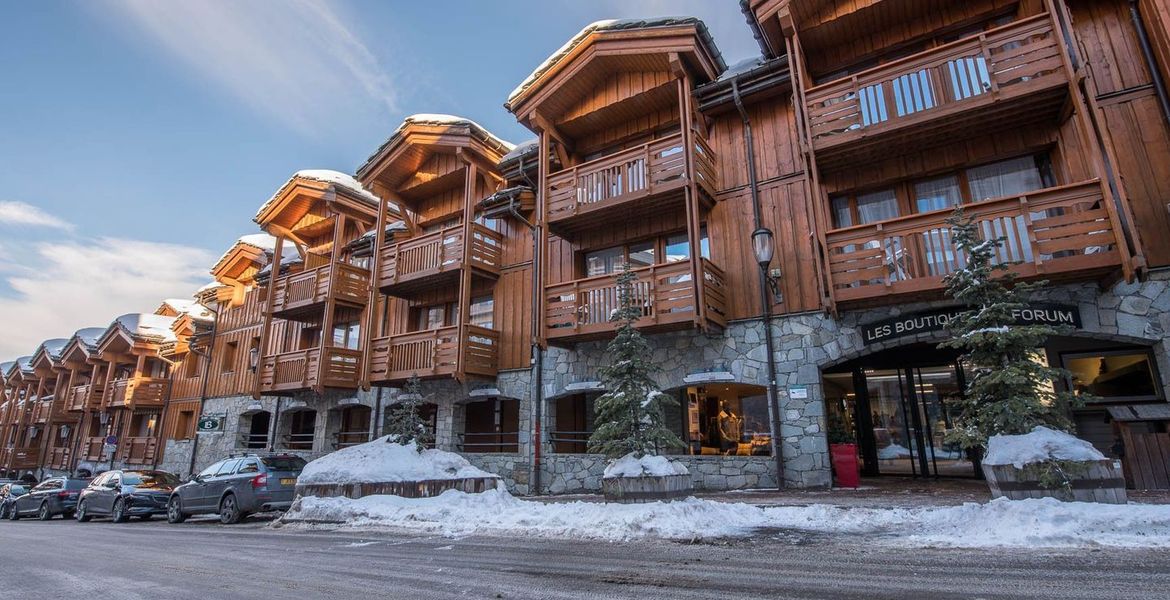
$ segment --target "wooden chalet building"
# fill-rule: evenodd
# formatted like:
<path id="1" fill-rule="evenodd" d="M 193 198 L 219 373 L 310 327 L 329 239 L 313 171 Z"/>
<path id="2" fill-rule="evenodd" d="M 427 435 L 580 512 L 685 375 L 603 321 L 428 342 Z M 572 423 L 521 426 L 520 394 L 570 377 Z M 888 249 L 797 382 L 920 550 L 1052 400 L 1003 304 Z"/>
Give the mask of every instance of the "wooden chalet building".
<path id="1" fill-rule="evenodd" d="M 588 25 L 523 80 L 504 105 L 537 138 L 514 147 L 467 118 L 438 115 L 409 116 L 352 176 L 334 171 L 298 171 L 254 217 L 263 233 L 241 237 L 211 269 L 215 281 L 187 301 L 166 301 L 154 315 L 128 315 L 104 330 L 85 330 L 0 368 L 0 470 L 98 468 L 112 460 L 192 474 L 234 451 L 289 451 L 310 458 L 380 436 L 385 416 L 416 376 L 438 447 L 462 453 L 524 494 L 598 491 L 605 461 L 586 452 L 616 301 L 615 274 L 630 264 L 660 387 L 679 401 L 666 417 L 686 444 L 678 453 L 700 489 L 830 485 L 829 429 L 854 433 L 867 475 L 976 476 L 966 455 L 943 439 L 957 424 L 947 400 L 961 394 L 968 374 L 956 355 L 936 348 L 956 307 L 943 293 L 943 277 L 965 267 L 944 220 L 961 204 L 986 236 L 1006 239 L 998 258 L 1024 279 L 1050 282 L 1019 319 L 1068 326 L 1044 347 L 1045 359 L 1074 374 L 1057 385 L 1092 393 L 1096 399 L 1074 413 L 1079 435 L 1125 461 L 1127 480 L 1138 488 L 1169 488 L 1170 300 L 1170 14 L 1154 0 L 740 0 L 760 54 L 728 66 L 701 20 L 682 17 L 602 21 Z"/>

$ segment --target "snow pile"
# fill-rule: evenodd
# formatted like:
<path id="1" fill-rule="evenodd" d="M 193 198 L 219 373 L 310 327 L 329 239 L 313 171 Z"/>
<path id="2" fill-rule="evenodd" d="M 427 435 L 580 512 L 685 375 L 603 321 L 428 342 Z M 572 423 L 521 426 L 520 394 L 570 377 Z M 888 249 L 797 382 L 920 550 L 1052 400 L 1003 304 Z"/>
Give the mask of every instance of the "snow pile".
<path id="1" fill-rule="evenodd" d="M 421 531 L 455 537 L 476 534 L 515 535 L 619 541 L 642 538 L 693 540 L 746 536 L 763 527 L 823 534 L 867 536 L 864 543 L 909 546 L 990 547 L 1077 547 L 1081 546 L 1170 547 L 1170 505 L 1112 505 L 1058 501 L 1050 498 L 1015 501 L 1000 499 L 988 503 L 924 509 L 848 508 L 827 505 L 758 507 L 754 505 L 695 499 L 641 504 L 609 504 L 582 502 L 550 503 L 520 500 L 499 489 L 477 494 L 450 490 L 434 498 L 415 499 L 392 496 L 369 496 L 358 499 L 303 497 L 282 520 L 285 525 L 299 520 L 343 523 L 346 529 L 387 529 Z"/>
<path id="2" fill-rule="evenodd" d="M 374 441 L 342 449 L 322 457 L 307 464 L 298 479 L 299 484 L 346 484 L 364 482 L 392 482 L 460 479 L 466 478 L 497 477 L 471 465 L 467 460 L 457 454 L 429 448 L 419 453 L 413 445 L 403 445 L 387 441 L 390 436 L 384 436 Z"/>
<path id="3" fill-rule="evenodd" d="M 661 456 L 646 455 L 639 459 L 630 453 L 610 463 L 604 471 L 603 479 L 626 477 L 632 478 L 641 477 L 651 477 L 675 475 L 689 475 L 688 469 L 682 464 Z"/>
<path id="4" fill-rule="evenodd" d="M 1088 442 L 1071 435 L 1038 425 L 1031 433 L 1020 435 L 993 435 L 988 442 L 988 451 L 982 462 L 988 465 L 1011 465 L 1021 469 L 1027 464 L 1052 460 L 1075 461 L 1095 461 L 1105 459 L 1104 455 Z"/>

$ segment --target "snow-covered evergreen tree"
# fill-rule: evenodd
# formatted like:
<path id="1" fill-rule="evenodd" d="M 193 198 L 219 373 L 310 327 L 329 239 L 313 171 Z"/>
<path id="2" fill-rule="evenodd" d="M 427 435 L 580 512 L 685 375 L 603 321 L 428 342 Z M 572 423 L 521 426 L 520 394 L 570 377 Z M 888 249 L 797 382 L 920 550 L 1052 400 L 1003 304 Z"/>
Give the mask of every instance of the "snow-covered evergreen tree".
<path id="1" fill-rule="evenodd" d="M 1068 432 L 1072 426 L 1066 415 L 1066 408 L 1079 401 L 1072 393 L 1054 391 L 1053 382 L 1066 376 L 1067 370 L 1045 366 L 1038 350 L 1049 336 L 1060 333 L 1061 329 L 1046 325 L 1017 325 L 1016 311 L 1026 308 L 1030 294 L 1046 286 L 1048 282 L 1018 283 L 1009 266 L 996 258 L 1004 238 L 983 238 L 977 224 L 959 206 L 948 220 L 957 250 L 966 260 L 966 267 L 944 278 L 948 295 L 969 308 L 950 323 L 948 328 L 953 337 L 939 346 L 959 350 L 972 372 L 964 397 L 957 400 L 959 428 L 948 434 L 948 441 L 960 443 L 964 448 L 985 448 L 990 436 L 1000 434 L 1028 434 L 1037 424 Z"/>
<path id="2" fill-rule="evenodd" d="M 611 364 L 600 369 L 600 377 L 607 391 L 596 402 L 595 430 L 589 440 L 589 451 L 615 458 L 631 454 L 637 458 L 684 446 L 679 437 L 664 424 L 664 406 L 676 402 L 658 389 L 651 377 L 658 369 L 651 361 L 652 349 L 634 325 L 642 315 L 642 309 L 634 295 L 634 285 L 638 277 L 625 265 L 616 280 L 619 306 L 609 320 L 619 324 L 615 338 L 609 343 L 606 353 L 611 359 Z"/>
<path id="3" fill-rule="evenodd" d="M 391 436 L 390 441 L 404 445 L 413 443 L 420 452 L 432 441 L 430 430 L 420 413 L 422 398 L 420 391 L 420 383 L 417 376 L 412 376 L 405 384 L 400 401 L 391 407 L 386 422 L 385 433 Z"/>

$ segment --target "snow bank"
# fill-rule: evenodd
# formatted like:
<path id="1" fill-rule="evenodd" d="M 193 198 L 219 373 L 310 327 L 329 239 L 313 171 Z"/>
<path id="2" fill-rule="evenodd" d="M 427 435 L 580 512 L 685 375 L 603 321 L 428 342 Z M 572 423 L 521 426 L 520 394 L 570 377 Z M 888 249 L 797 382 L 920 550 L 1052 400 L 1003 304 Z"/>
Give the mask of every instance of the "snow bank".
<path id="1" fill-rule="evenodd" d="M 457 454 L 434 449 L 418 452 L 413 445 L 403 445 L 387 441 L 390 436 L 384 436 L 373 441 L 342 449 L 322 457 L 307 464 L 298 479 L 298 484 L 346 484 L 364 482 L 389 482 L 439 480 L 487 477 L 497 477 L 471 465 L 467 460 Z"/>
<path id="2" fill-rule="evenodd" d="M 988 465 L 1012 465 L 1019 469 L 1027 464 L 1052 460 L 1085 461 L 1103 460 L 1105 456 L 1088 442 L 1071 435 L 1038 425 L 1031 433 L 1020 435 L 993 435 L 988 442 L 988 451 L 982 462 Z"/>
<path id="3" fill-rule="evenodd" d="M 624 456 L 609 464 L 603 473 L 603 478 L 636 477 L 647 477 L 677 475 L 689 475 L 688 469 L 680 463 L 672 461 L 665 457 L 648 455 L 638 458 L 632 453 Z"/>
<path id="4" fill-rule="evenodd" d="M 382 529 L 421 531 L 455 537 L 475 534 L 516 535 L 620 541 L 642 538 L 694 540 L 745 536 L 763 527 L 823 534 L 866 536 L 865 543 L 904 546 L 992 547 L 1077 547 L 1081 546 L 1170 547 L 1170 505 L 1110 505 L 1059 501 L 1054 499 L 995 500 L 985 504 L 970 503 L 959 506 L 926 509 L 846 508 L 828 505 L 762 507 L 740 503 L 728 503 L 697 499 L 641 504 L 607 504 L 583 502 L 549 503 L 521 500 L 499 488 L 476 495 L 452 490 L 434 498 L 414 499 L 391 496 L 369 496 L 358 499 L 303 497 L 284 518 L 285 524 L 299 520 L 343 522 L 342 528 L 365 530 Z"/>

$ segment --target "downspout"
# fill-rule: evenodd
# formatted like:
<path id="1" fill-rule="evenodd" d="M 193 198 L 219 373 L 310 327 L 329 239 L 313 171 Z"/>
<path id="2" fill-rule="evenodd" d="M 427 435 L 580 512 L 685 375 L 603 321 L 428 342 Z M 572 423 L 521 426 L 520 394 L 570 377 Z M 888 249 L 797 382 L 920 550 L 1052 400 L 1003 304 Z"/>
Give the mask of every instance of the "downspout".
<path id="1" fill-rule="evenodd" d="M 763 319 L 767 357 L 768 384 L 767 389 L 772 430 L 771 432 L 772 450 L 776 465 L 777 489 L 784 489 L 784 470 L 782 448 L 779 438 L 781 431 L 780 411 L 776 381 L 777 380 L 774 349 L 774 336 L 772 328 L 772 310 L 766 272 L 761 267 L 759 275 L 760 298 L 763 309 Z M 750 192 L 755 230 L 763 227 L 762 214 L 759 196 L 751 123 L 739 91 L 739 76 L 732 79 L 733 98 L 743 124 L 743 135 L 746 152 Z"/>
<path id="2" fill-rule="evenodd" d="M 276 406 L 270 426 L 268 452 L 274 452 L 275 450 L 276 439 L 278 428 L 279 420 L 281 413 L 282 403 L 283 397 L 278 396 L 276 400 Z"/>
<path id="3" fill-rule="evenodd" d="M 1152 82 L 1154 86 L 1164 118 L 1170 123 L 1170 101 L 1168 97 L 1166 87 L 1152 50 L 1144 20 L 1140 12 L 1137 0 L 1130 0 L 1129 6 L 1131 15 L 1145 62 L 1151 74 Z"/>
<path id="4" fill-rule="evenodd" d="M 373 425 L 373 432 L 372 439 L 377 439 L 381 437 L 382 426 L 383 422 L 382 408 L 383 402 L 383 395 L 384 387 L 378 386 L 376 395 L 375 414 L 375 421 Z"/>
<path id="5" fill-rule="evenodd" d="M 207 352 L 203 353 L 192 347 L 191 351 L 204 358 L 205 362 L 201 384 L 198 408 L 196 415 L 196 423 L 202 415 L 207 394 L 213 351 L 218 329 L 219 315 L 217 310 L 201 304 L 205 308 L 214 315 L 210 339 Z M 194 474 L 197 452 L 199 444 L 199 434 L 196 430 L 192 444 L 191 453 L 188 470 L 189 476 Z"/>
<path id="6" fill-rule="evenodd" d="M 540 278 L 539 225 L 530 222 L 519 213 L 514 200 L 509 202 L 509 211 L 528 227 L 532 235 L 532 300 L 531 349 L 533 356 L 535 373 L 533 377 L 534 399 L 534 424 L 532 440 L 533 446 L 533 471 L 531 491 L 538 496 L 541 492 L 542 478 L 541 474 L 543 441 L 543 410 L 544 406 L 543 385 L 543 372 L 544 350 L 539 343 L 538 329 L 542 320 L 538 312 L 542 291 L 539 286 Z M 532 182 L 525 170 L 522 155 L 519 159 L 520 173 L 531 188 L 540 195 L 540 188 Z M 540 206 L 539 196 L 535 205 Z"/>

